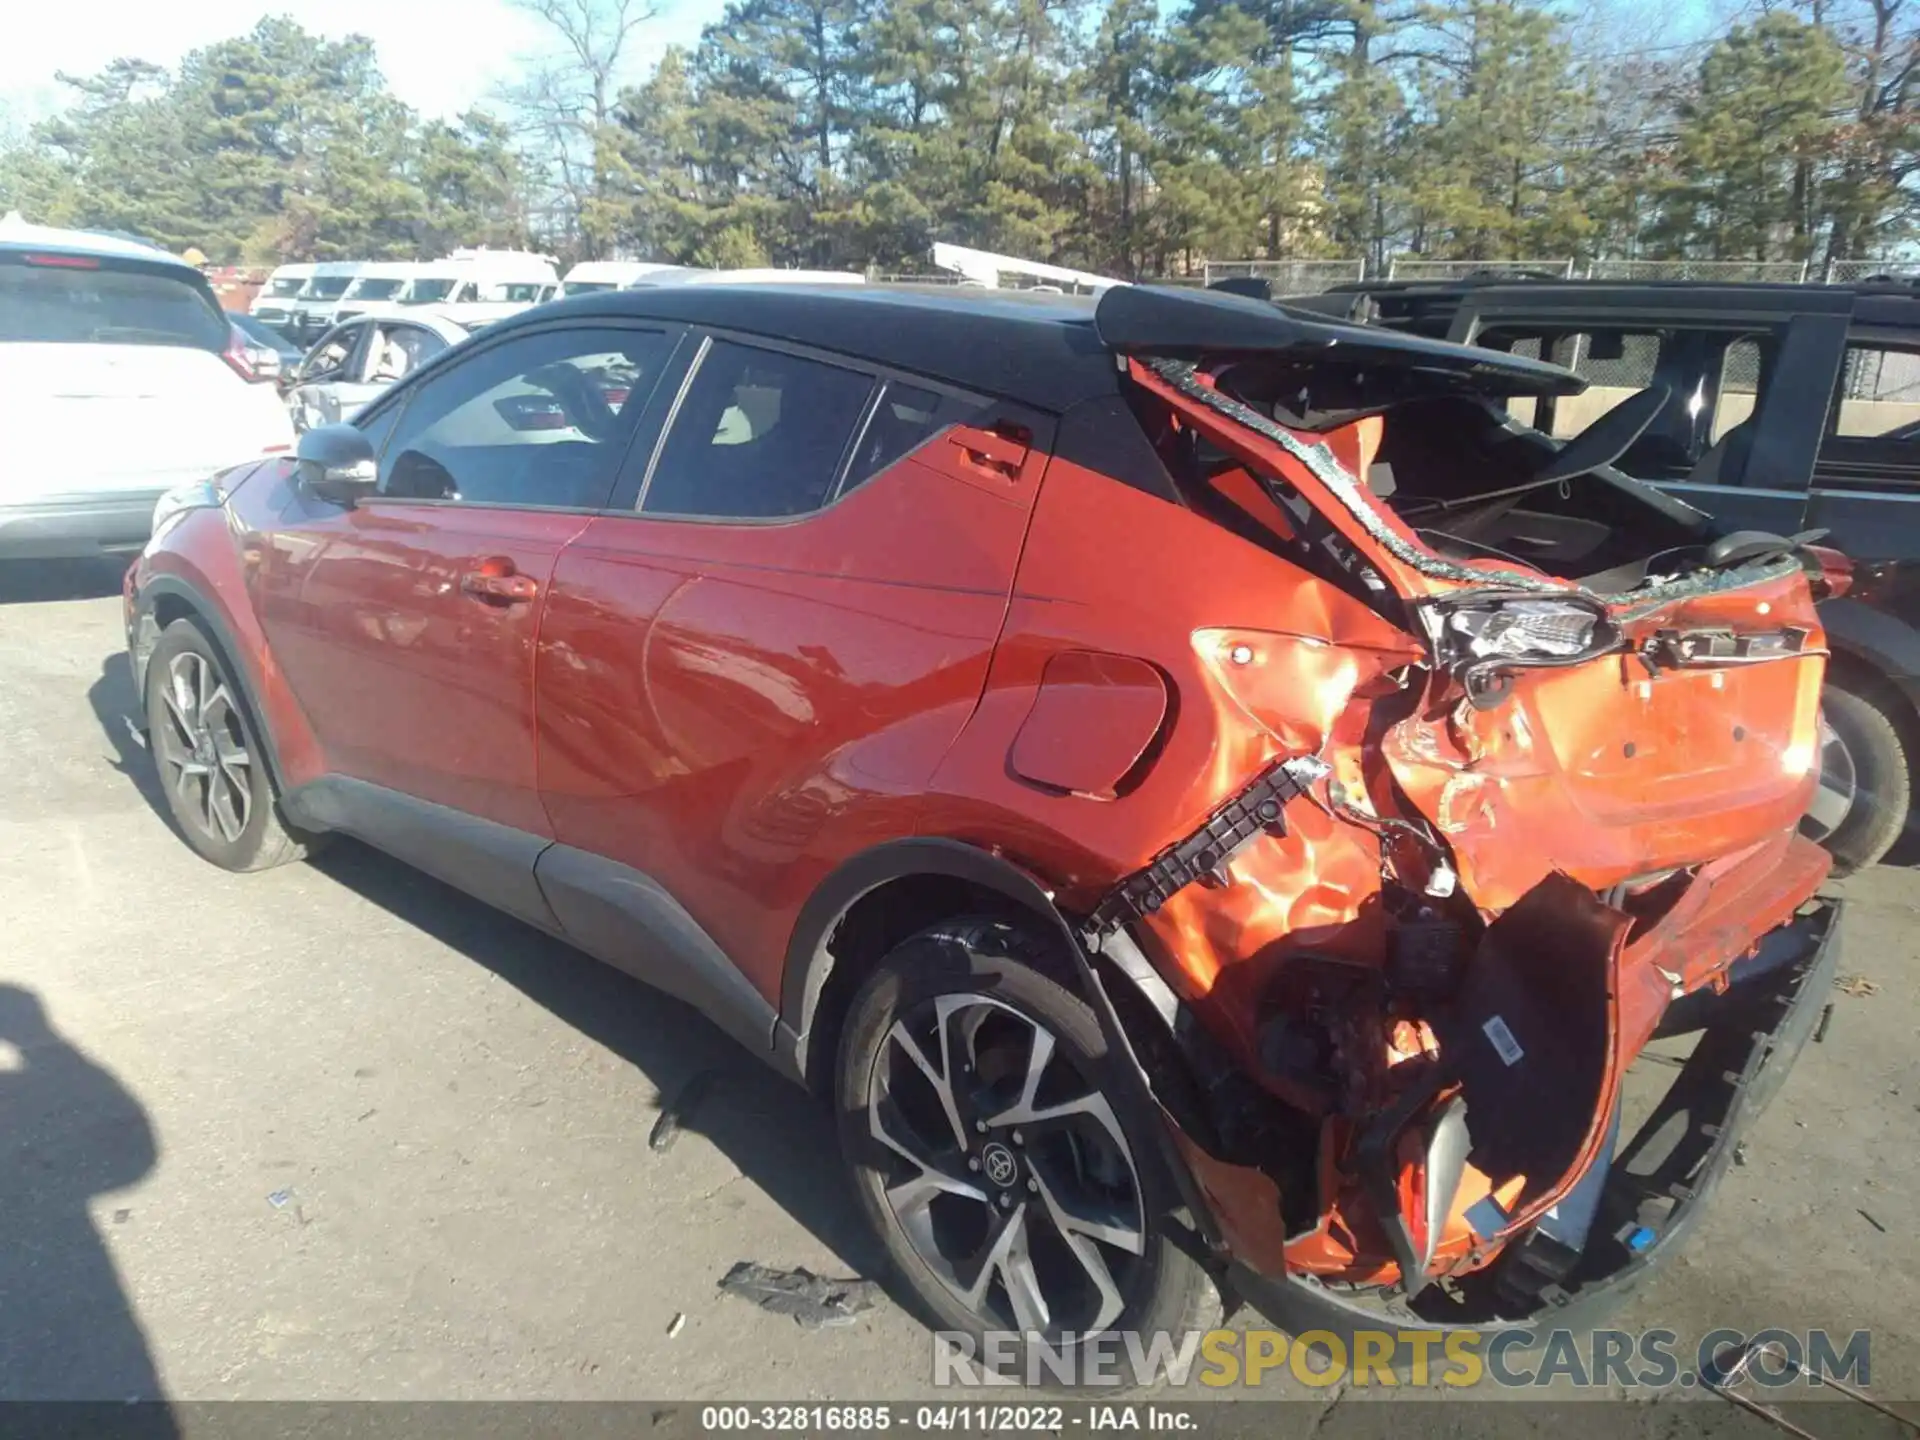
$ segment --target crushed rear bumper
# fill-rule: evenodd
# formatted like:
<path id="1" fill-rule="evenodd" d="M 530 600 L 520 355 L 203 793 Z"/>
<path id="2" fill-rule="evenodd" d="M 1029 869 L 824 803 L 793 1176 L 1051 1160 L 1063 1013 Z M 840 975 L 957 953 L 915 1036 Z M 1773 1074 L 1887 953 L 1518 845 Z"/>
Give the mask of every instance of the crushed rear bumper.
<path id="1" fill-rule="evenodd" d="M 1767 935 L 1754 954 L 1737 966 L 1726 994 L 1687 997 L 1700 1003 L 1671 1017 L 1666 1033 L 1700 1023 L 1699 1041 L 1646 1121 L 1615 1152 L 1590 1242 L 1566 1281 L 1542 1288 L 1533 1307 L 1519 1311 L 1485 1299 L 1468 1304 L 1430 1289 L 1412 1306 L 1367 1292 L 1339 1290 L 1304 1276 L 1263 1274 L 1236 1259 L 1228 1275 L 1239 1295 L 1274 1323 L 1293 1333 L 1328 1331 L 1350 1344 L 1358 1331 L 1540 1330 L 1589 1327 L 1628 1297 L 1681 1246 L 1731 1162 L 1744 1130 L 1766 1108 L 1812 1033 L 1827 999 L 1839 959 L 1842 902 L 1822 899 Z"/>

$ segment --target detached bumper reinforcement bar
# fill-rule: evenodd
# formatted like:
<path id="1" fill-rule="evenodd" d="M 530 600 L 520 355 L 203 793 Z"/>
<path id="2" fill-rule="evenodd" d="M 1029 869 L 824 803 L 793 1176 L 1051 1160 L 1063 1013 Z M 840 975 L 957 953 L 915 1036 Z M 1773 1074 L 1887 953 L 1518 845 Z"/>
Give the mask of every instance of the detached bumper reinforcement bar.
<path id="1" fill-rule="evenodd" d="M 1315 758 L 1292 757 L 1272 764 L 1189 835 L 1160 851 L 1147 865 L 1122 881 L 1098 903 L 1088 921 L 1095 936 L 1108 934 L 1126 924 L 1158 911 L 1175 893 L 1196 882 L 1222 888 L 1229 883 L 1227 867 L 1234 855 L 1262 834 L 1285 835 L 1283 809 L 1290 800 L 1306 792 L 1308 783 L 1326 768 Z"/>

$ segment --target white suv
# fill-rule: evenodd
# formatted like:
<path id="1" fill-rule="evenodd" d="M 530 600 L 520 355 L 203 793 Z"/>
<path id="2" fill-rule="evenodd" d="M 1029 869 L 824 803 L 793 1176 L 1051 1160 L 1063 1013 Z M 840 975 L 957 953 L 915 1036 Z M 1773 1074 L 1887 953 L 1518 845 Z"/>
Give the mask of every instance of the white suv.
<path id="1" fill-rule="evenodd" d="M 291 422 L 274 386 L 256 372 L 201 272 L 155 248 L 89 233 L 12 223 L 0 227 L 0 431 L 9 441 L 0 465 L 0 558 L 80 556 L 141 547 L 149 536 L 155 502 L 162 492 L 234 464 L 292 448 Z"/>

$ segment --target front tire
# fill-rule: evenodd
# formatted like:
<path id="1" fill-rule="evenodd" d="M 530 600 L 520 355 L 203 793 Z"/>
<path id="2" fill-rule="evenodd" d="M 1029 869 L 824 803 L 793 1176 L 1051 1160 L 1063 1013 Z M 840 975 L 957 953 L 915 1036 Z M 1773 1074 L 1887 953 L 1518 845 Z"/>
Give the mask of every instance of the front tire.
<path id="1" fill-rule="evenodd" d="M 1142 1383 L 1122 1334 L 1190 1329 L 1212 1286 L 1199 1266 L 1169 1240 L 1159 1221 L 1171 1206 L 1152 1140 L 1125 1109 L 1099 1025 L 1085 1002 L 1054 977 L 1065 969 L 1054 943 L 1006 921 L 976 917 L 939 925 L 907 939 L 884 958 L 853 1001 L 840 1050 L 837 1089 L 842 1144 L 862 1209 L 919 1309 L 936 1328 L 971 1335 L 976 1357 L 989 1355 L 988 1332 L 1015 1335 L 1003 1342 L 1020 1378 L 1035 1374 L 1027 1353 L 1037 1339 L 1053 1353 L 1082 1354 L 1096 1335 L 1120 1384 Z"/>
<path id="2" fill-rule="evenodd" d="M 305 857 L 310 839 L 283 824 L 256 725 L 219 649 L 193 620 L 184 618 L 167 625 L 157 642 L 147 665 L 145 711 L 152 750 L 171 817 L 187 844 L 206 860 L 229 871 L 252 873 Z"/>

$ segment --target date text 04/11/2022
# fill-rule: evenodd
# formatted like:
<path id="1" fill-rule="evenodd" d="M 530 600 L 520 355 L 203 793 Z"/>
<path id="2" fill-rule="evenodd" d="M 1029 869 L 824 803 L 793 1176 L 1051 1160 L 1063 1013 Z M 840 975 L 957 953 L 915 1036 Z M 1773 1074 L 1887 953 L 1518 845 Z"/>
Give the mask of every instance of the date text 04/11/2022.
<path id="1" fill-rule="evenodd" d="M 905 1433 L 968 1432 L 994 1434 L 1011 1432 L 1057 1434 L 1067 1430 L 1188 1432 L 1199 1428 L 1197 1418 L 1185 1407 L 1121 1404 L 1012 1404 L 977 1402 L 973 1403 L 896 1404 L 708 1405 L 700 1410 L 701 1429 L 708 1434 L 762 1432 L 871 1434 L 898 1431 Z"/>

